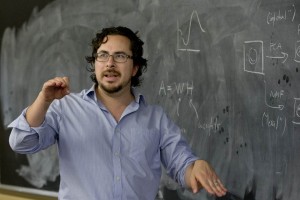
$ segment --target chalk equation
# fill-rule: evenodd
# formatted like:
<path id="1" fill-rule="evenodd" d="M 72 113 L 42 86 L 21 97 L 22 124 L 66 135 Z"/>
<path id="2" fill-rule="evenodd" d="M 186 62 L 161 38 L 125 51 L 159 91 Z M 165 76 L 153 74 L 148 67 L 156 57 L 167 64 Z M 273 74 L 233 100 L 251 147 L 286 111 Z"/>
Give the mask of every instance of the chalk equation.
<path id="1" fill-rule="evenodd" d="M 170 84 L 165 84 L 164 80 L 163 82 L 162 80 L 160 85 L 159 92 L 159 96 L 164 95 L 174 94 L 174 93 L 178 95 L 188 95 L 192 96 L 193 94 L 194 87 L 193 85 L 193 81 L 181 82 L 180 83 L 174 82 Z"/>
<path id="2" fill-rule="evenodd" d="M 193 82 L 194 81 L 165 83 L 165 81 L 161 81 L 161 83 L 158 91 L 158 95 L 163 97 L 175 95 L 179 98 L 173 98 L 175 102 L 174 105 L 176 108 L 176 117 L 180 117 L 181 116 L 180 112 L 180 108 L 183 107 L 186 109 L 190 109 L 192 114 L 195 116 L 196 123 L 196 127 L 203 130 L 207 131 L 208 136 L 209 136 L 213 133 L 218 133 L 221 129 L 221 124 L 222 124 L 218 118 L 219 117 L 210 117 L 209 120 L 205 121 L 205 119 L 200 119 L 199 116 L 197 108 L 193 101 L 193 94 L 194 86 Z M 188 98 L 188 107 L 185 106 L 187 105 L 183 105 L 183 100 L 184 96 Z M 228 107 L 222 112 L 226 113 L 229 112 L 229 107 Z M 184 128 L 181 130 L 186 131 Z"/>

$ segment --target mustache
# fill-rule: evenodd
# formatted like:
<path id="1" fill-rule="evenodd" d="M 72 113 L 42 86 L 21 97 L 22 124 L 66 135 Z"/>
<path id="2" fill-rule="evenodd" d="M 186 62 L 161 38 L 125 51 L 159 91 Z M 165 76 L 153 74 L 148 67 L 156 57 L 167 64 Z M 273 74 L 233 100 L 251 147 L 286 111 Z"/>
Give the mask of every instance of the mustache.
<path id="1" fill-rule="evenodd" d="M 103 75 L 112 73 L 118 75 L 122 74 L 121 73 L 113 69 L 109 69 L 107 70 L 106 70 L 102 73 Z"/>

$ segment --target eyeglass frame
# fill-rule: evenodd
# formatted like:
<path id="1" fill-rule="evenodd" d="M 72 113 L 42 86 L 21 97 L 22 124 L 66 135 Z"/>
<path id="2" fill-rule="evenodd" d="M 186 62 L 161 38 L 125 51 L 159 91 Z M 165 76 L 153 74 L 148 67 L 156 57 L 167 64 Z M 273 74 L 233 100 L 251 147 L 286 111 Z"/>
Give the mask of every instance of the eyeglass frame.
<path id="1" fill-rule="evenodd" d="M 112 57 L 114 62 L 119 63 L 123 63 L 127 62 L 128 58 L 131 59 L 133 59 L 133 56 L 131 56 L 123 52 L 119 52 L 112 54 L 110 54 L 106 52 L 97 52 L 99 53 L 94 53 L 93 56 L 95 59 L 96 60 L 99 62 L 107 62 L 109 59 L 111 55 Z M 119 55 L 121 54 L 121 55 L 125 55 L 126 60 L 123 62 L 116 61 L 114 56 Z M 101 61 L 97 60 L 99 54 L 104 54 L 108 55 L 107 60 L 105 61 Z"/>

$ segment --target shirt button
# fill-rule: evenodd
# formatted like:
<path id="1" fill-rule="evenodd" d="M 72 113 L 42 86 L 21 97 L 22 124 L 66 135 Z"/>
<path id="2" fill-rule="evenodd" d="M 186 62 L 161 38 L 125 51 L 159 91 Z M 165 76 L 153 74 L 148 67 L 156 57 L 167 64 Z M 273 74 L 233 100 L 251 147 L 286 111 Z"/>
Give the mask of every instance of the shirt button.
<path id="1" fill-rule="evenodd" d="M 118 157 L 119 156 L 119 152 L 115 152 L 114 155 Z"/>
<path id="2" fill-rule="evenodd" d="M 118 175 L 116 178 L 117 181 L 120 181 L 120 177 Z"/>

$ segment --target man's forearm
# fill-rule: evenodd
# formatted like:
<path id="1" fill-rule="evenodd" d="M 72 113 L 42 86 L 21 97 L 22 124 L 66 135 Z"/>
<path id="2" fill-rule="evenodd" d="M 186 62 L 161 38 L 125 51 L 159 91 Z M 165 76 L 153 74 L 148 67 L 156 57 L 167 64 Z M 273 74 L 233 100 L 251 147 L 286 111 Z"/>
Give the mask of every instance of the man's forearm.
<path id="1" fill-rule="evenodd" d="M 30 105 L 26 113 L 26 119 L 30 127 L 36 127 L 40 126 L 43 122 L 47 111 L 51 103 L 44 100 L 43 96 L 40 92 L 38 96 L 31 106 Z"/>

